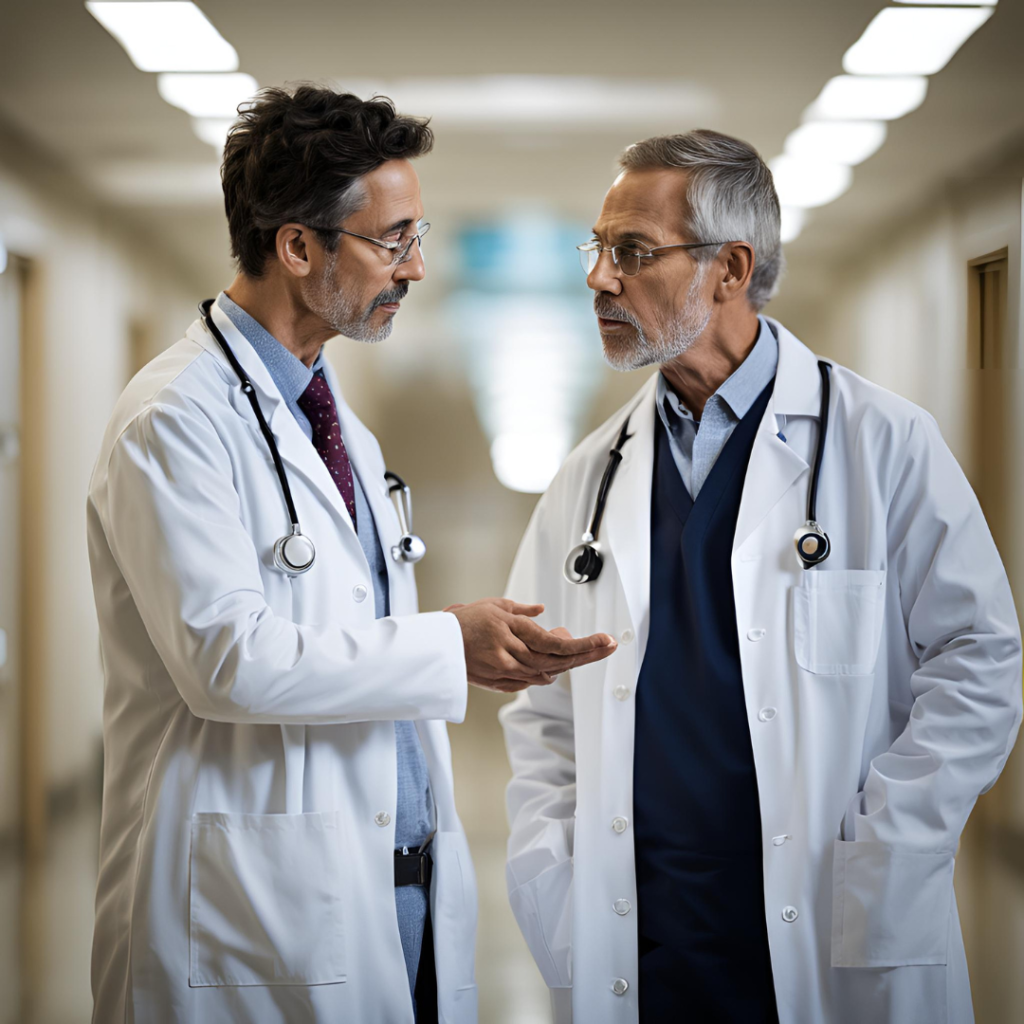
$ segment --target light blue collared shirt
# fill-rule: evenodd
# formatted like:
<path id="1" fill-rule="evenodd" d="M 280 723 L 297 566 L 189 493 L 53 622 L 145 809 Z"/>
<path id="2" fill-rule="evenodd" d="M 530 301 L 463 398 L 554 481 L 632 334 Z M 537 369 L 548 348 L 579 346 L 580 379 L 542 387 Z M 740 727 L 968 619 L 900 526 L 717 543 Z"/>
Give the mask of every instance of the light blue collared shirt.
<path id="1" fill-rule="evenodd" d="M 395 820 L 396 848 L 418 849 L 429 837 L 435 828 L 433 802 L 425 756 L 413 721 L 395 721 L 398 786 Z M 308 439 L 312 440 L 312 427 L 297 402 L 323 363 L 322 349 L 312 367 L 308 367 L 224 293 L 217 304 L 259 355 L 286 403 Z M 376 618 L 389 615 L 389 595 L 387 567 L 373 518 L 360 479 L 352 466 L 356 508 L 357 535 L 371 571 L 374 587 Z M 411 991 L 414 991 L 426 916 L 428 895 L 422 886 L 403 886 L 395 889 L 399 926 Z"/>
<path id="2" fill-rule="evenodd" d="M 691 498 L 695 500 L 734 430 L 776 373 L 778 362 L 778 341 L 769 323 L 759 316 L 760 329 L 754 347 L 743 362 L 706 402 L 701 420 L 697 421 L 670 386 L 663 373 L 659 373 L 657 388 L 657 410 L 669 435 L 673 458 Z"/>

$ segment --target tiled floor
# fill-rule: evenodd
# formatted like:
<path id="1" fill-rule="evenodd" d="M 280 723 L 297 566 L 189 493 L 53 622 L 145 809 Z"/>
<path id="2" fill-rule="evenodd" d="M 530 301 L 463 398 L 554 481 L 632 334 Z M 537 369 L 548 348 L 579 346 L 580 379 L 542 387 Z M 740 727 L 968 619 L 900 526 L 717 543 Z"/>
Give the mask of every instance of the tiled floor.
<path id="1" fill-rule="evenodd" d="M 98 808 L 86 807 L 52 824 L 50 857 L 31 871 L 11 861 L 0 865 L 0 1024 L 80 1024 L 89 1020 L 91 1005 L 89 969 L 98 829 Z M 509 772 L 495 715 L 501 700 L 474 689 L 466 725 L 451 728 L 460 812 L 469 835 L 479 885 L 478 976 L 481 1024 L 548 1024 L 551 1019 L 547 991 L 518 931 L 508 905 L 504 880 L 506 826 L 502 792 Z"/>

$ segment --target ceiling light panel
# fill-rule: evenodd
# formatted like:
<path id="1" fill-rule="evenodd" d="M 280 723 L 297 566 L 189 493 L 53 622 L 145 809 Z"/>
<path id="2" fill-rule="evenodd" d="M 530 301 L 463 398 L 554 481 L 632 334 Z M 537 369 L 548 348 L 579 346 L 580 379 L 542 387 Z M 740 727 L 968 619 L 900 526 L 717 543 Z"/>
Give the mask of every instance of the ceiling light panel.
<path id="1" fill-rule="evenodd" d="M 85 6 L 107 31 L 121 44 L 136 67 L 145 72 L 177 71 L 203 71 L 232 72 L 238 69 L 238 55 L 196 5 L 190 2 L 87 2 Z"/>
<path id="2" fill-rule="evenodd" d="M 780 211 L 781 215 L 781 224 L 780 239 L 783 244 L 791 242 L 797 238 L 803 229 L 806 217 L 806 211 L 800 207 L 782 206 Z"/>
<path id="3" fill-rule="evenodd" d="M 874 154 L 884 143 L 887 132 L 885 123 L 880 121 L 814 121 L 801 125 L 787 137 L 784 148 L 787 155 L 800 158 L 825 161 L 853 166 L 859 164 Z"/>
<path id="4" fill-rule="evenodd" d="M 242 73 L 227 74 L 160 74 L 157 81 L 160 96 L 167 102 L 184 110 L 194 118 L 214 118 L 233 119 L 236 115 L 238 106 L 252 98 L 258 89 L 258 84 L 252 76 Z"/>
<path id="5" fill-rule="evenodd" d="M 678 80 L 643 82 L 620 79 L 565 75 L 508 74 L 452 77 L 407 78 L 388 81 L 337 80 L 336 87 L 364 97 L 375 93 L 389 96 L 401 109 L 416 110 L 450 125 L 528 125 L 535 128 L 574 126 L 591 128 L 613 122 L 634 124 L 639 120 L 656 122 L 716 116 L 717 104 L 714 95 L 701 86 Z"/>
<path id="6" fill-rule="evenodd" d="M 917 109 L 927 96 L 928 80 L 922 76 L 872 77 L 859 77 L 851 75 L 835 76 L 828 82 L 815 102 L 805 110 L 804 120 L 895 120 Z"/>
<path id="7" fill-rule="evenodd" d="M 228 132 L 235 120 L 231 118 L 194 118 L 192 124 L 194 133 L 202 141 L 212 146 L 219 151 L 223 151 L 226 141 Z"/>
<path id="8" fill-rule="evenodd" d="M 852 173 L 849 167 L 837 163 L 799 158 L 784 154 L 774 159 L 770 164 L 778 197 L 781 205 L 806 209 L 821 206 L 833 201 L 845 192 L 852 184 Z"/>
<path id="9" fill-rule="evenodd" d="M 857 75 L 930 75 L 942 70 L 959 48 L 995 12 L 993 7 L 915 7 L 887 7 L 877 14 L 858 41 L 844 54 L 843 67 L 846 72 Z"/>
<path id="10" fill-rule="evenodd" d="M 895 3 L 909 5 L 943 6 L 944 5 L 956 6 L 993 7 L 997 5 L 998 0 L 894 0 Z"/>

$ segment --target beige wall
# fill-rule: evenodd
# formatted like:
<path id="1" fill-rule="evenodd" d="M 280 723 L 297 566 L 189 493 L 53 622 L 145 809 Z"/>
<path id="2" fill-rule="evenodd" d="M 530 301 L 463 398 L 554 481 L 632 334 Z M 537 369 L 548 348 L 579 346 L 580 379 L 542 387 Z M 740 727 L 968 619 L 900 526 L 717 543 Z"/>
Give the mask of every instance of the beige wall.
<path id="1" fill-rule="evenodd" d="M 31 272 L 23 364 L 28 368 L 22 413 L 24 482 L 32 499 L 27 534 L 32 538 L 30 606 L 34 650 L 26 652 L 34 678 L 22 682 L 42 699 L 39 744 L 43 784 L 48 789 L 69 785 L 94 765 L 99 738 L 102 680 L 85 537 L 85 500 L 91 468 L 112 406 L 130 376 L 129 324 L 143 324 L 150 335 L 176 337 L 193 316 L 193 290 L 138 239 L 105 217 L 88 195 L 22 140 L 0 132 L 0 235 L 10 252 L 27 260 Z M 3 338 L 3 345 L 19 343 L 17 338 Z"/>

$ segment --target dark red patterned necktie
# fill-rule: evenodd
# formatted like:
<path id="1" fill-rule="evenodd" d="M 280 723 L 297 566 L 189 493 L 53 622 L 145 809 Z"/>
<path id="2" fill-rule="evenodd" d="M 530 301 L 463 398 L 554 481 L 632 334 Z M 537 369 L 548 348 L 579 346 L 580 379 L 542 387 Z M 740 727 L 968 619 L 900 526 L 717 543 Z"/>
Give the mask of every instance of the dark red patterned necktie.
<path id="1" fill-rule="evenodd" d="M 352 468 L 341 433 L 337 408 L 322 371 L 317 371 L 296 403 L 308 419 L 312 428 L 312 442 L 331 474 L 348 510 L 354 527 L 356 527 L 356 515 L 355 494 Z"/>

